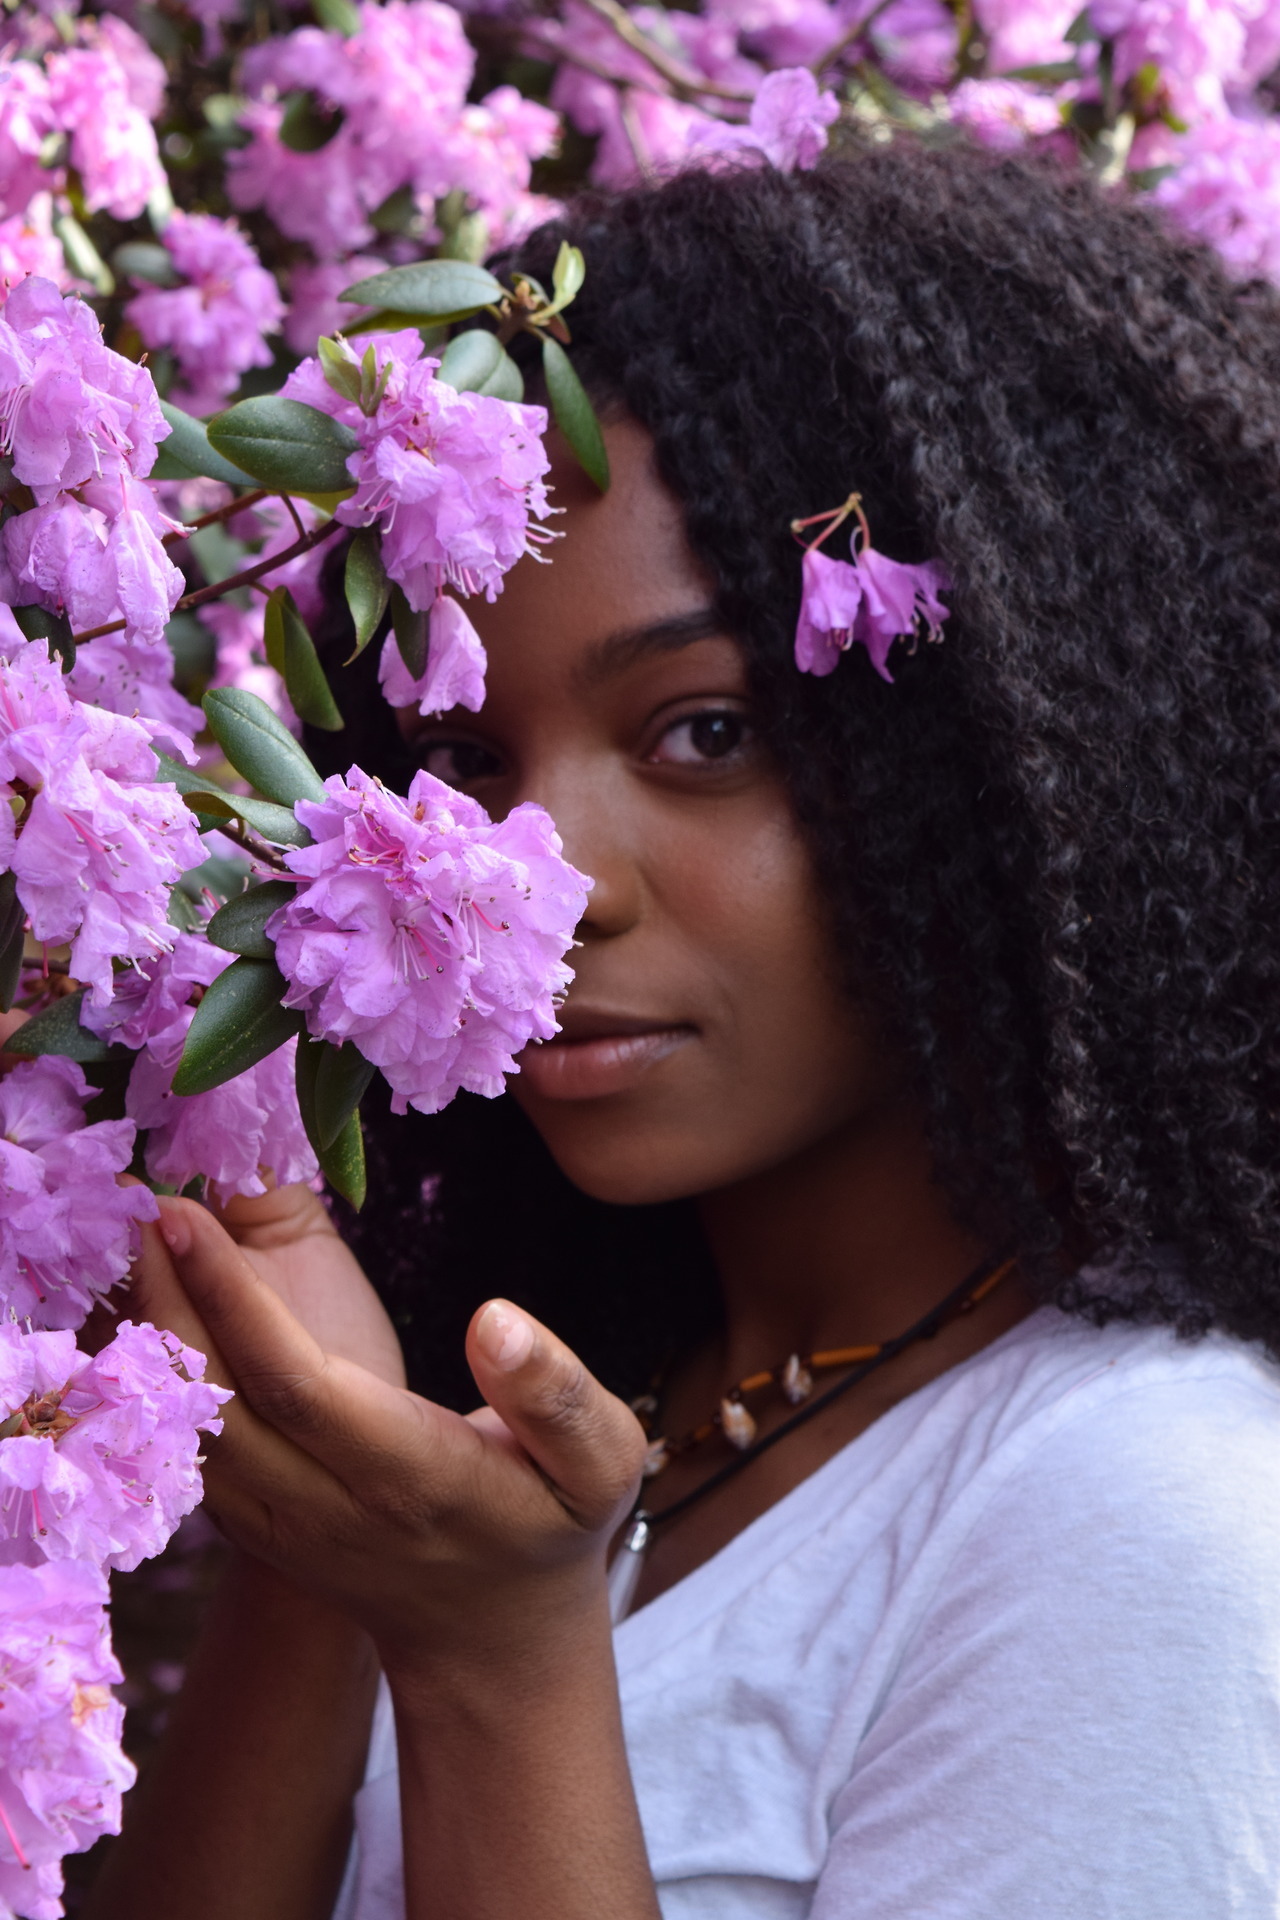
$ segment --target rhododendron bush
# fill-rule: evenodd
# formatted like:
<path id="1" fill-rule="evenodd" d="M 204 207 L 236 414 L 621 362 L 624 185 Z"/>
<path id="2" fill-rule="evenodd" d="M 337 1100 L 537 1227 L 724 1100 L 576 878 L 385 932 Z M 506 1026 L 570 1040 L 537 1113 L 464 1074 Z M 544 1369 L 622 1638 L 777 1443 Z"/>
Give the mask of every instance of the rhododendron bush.
<path id="1" fill-rule="evenodd" d="M 10 0 L 0 17 L 0 791 L 0 1007 L 13 1024 L 0 1100 L 0 1920 L 60 1915 L 61 1858 L 116 1827 L 131 1769 L 121 1750 L 103 1575 L 157 1553 L 200 1497 L 199 1451 L 227 1395 L 204 1381 L 202 1357 L 128 1314 L 128 1268 L 159 1191 L 225 1200 L 307 1180 L 361 1205 L 365 1183 L 358 1103 L 379 1072 L 398 1111 L 499 1092 L 522 1047 L 552 1034 L 588 880 L 565 861 L 551 819 L 526 805 L 501 822 L 424 772 L 399 796 L 358 765 L 322 781 L 302 743 L 304 727 L 341 730 L 343 689 L 312 637 L 326 600 L 346 591 L 352 657 L 374 645 L 385 698 L 428 714 L 482 704 L 486 661 L 468 602 L 496 597 L 520 556 L 554 557 L 544 408 L 526 404 L 511 339 L 532 339 L 554 423 L 596 486 L 609 484 L 604 440 L 573 366 L 572 302 L 591 263 L 564 246 L 548 288 L 485 267 L 586 177 L 608 187 L 680 165 L 809 167 L 844 128 L 1050 149 L 1217 246 L 1232 272 L 1280 276 L 1279 0 L 704 0 L 693 8 L 599 0 L 182 0 L 89 7 Z M 806 543 L 798 664 L 822 674 L 857 642 L 884 676 L 894 640 L 938 633 L 946 578 L 877 553 L 864 520 L 847 562 L 820 547 L 857 507 L 853 496 Z M 119 1316 L 96 1354 L 76 1345 L 86 1315 L 101 1301 Z"/>

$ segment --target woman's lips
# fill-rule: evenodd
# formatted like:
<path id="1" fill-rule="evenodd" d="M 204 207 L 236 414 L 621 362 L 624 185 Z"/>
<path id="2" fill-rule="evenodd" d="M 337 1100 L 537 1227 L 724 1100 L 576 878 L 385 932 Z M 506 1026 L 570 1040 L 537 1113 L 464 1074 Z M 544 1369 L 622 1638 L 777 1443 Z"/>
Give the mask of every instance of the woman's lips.
<path id="1" fill-rule="evenodd" d="M 520 1058 L 521 1073 L 532 1091 L 543 1098 L 569 1101 L 597 1098 L 631 1089 L 648 1070 L 694 1037 L 694 1027 L 576 1010 L 565 1013 L 560 1034 L 553 1041 L 527 1047 Z"/>

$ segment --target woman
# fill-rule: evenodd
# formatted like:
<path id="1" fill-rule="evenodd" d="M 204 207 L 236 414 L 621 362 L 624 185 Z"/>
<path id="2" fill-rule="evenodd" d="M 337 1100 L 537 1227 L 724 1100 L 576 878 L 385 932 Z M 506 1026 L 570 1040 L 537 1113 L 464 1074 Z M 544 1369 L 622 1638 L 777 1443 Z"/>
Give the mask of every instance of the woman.
<path id="1" fill-rule="evenodd" d="M 352 1240 L 395 1308 L 425 1401 L 405 1391 L 394 1329 L 313 1198 L 294 1189 L 213 1217 L 173 1200 L 140 1265 L 138 1305 L 208 1351 L 240 1395 L 209 1458 L 209 1504 L 238 1551 L 169 1734 L 92 1909 L 101 1916 L 411 1919 L 708 1920 L 1273 1915 L 1280 1885 L 1280 1253 L 1276 980 L 1280 522 L 1280 305 L 1131 210 L 1023 162 L 893 143 L 825 163 L 810 175 L 718 170 L 578 206 L 520 259 L 541 279 L 566 234 L 589 261 L 574 319 L 574 359 L 604 412 L 615 486 L 600 500 L 566 461 L 555 472 L 564 536 L 547 568 L 523 562 L 483 621 L 490 691 L 479 715 L 402 716 L 386 777 L 407 757 L 501 811 L 528 797 L 551 809 L 572 861 L 595 877 L 560 1040 L 527 1053 L 506 1101 L 378 1127 L 380 1176 Z M 951 579 L 941 645 L 893 648 L 887 683 L 857 647 L 824 679 L 793 664 L 801 565 L 790 528 L 857 490 L 877 548 Z M 629 1523 L 646 1452 L 648 1534 Z M 606 1562 L 614 1555 L 622 1624 L 611 1637 Z"/>

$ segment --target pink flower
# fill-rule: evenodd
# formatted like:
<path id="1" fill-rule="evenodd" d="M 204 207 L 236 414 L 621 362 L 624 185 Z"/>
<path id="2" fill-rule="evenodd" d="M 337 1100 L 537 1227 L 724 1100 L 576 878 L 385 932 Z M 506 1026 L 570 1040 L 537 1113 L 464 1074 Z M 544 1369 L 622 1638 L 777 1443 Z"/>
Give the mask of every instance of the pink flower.
<path id="1" fill-rule="evenodd" d="M 1063 123 L 1055 100 L 1022 83 L 998 79 L 984 80 L 970 79 L 959 83 L 950 96 L 949 103 L 952 119 L 966 126 L 981 144 L 1002 150 L 1015 150 L 1032 138 L 1057 133 Z"/>
<path id="2" fill-rule="evenodd" d="M 55 125 L 48 81 L 42 69 L 32 61 L 0 57 L 0 214 L 21 216 L 32 197 L 49 181 L 39 155 L 44 141 Z"/>
<path id="3" fill-rule="evenodd" d="M 104 346 L 99 322 L 89 307 L 75 297 L 64 298 L 52 281 L 31 277 L 10 291 L 0 316 L 0 451 L 12 458 L 16 477 L 29 486 L 40 504 L 91 479 L 148 475 L 154 462 L 158 444 L 170 431 L 161 412 L 150 374 Z"/>
<path id="4" fill-rule="evenodd" d="M 221 1202 L 236 1194 L 257 1195 L 266 1191 L 264 1173 L 281 1185 L 313 1180 L 319 1169 L 301 1121 L 294 1080 L 296 1044 L 292 1041 L 235 1078 L 204 1094 L 174 1096 L 171 1085 L 194 1011 L 193 990 L 207 986 L 231 964 L 233 956 L 197 934 L 177 932 L 171 953 L 119 978 L 114 999 L 104 1008 L 86 1007 L 82 1023 L 103 1037 L 140 1050 L 131 1072 L 126 1101 L 126 1114 L 146 1135 L 146 1167 L 152 1180 L 181 1189 L 198 1177 L 209 1181 Z"/>
<path id="5" fill-rule="evenodd" d="M 743 127 L 712 120 L 693 130 L 691 151 L 720 153 L 747 150 L 760 151 L 779 171 L 810 170 L 827 143 L 826 127 L 839 116 L 839 102 L 833 93 L 820 91 L 816 79 L 807 68 L 777 70 L 765 77 L 751 106 L 748 125 Z"/>
<path id="6" fill-rule="evenodd" d="M 124 309 L 149 349 L 169 348 L 177 361 L 183 387 L 174 395 L 176 403 L 199 415 L 213 411 L 234 391 L 247 368 L 271 365 L 272 355 L 263 336 L 278 331 L 285 310 L 273 276 L 262 267 L 255 251 L 233 222 L 175 211 L 170 217 L 162 238 L 177 271 L 187 284 L 174 288 L 147 287 L 137 293 Z"/>
<path id="7" fill-rule="evenodd" d="M 32 1333 L 0 1324 L 0 1431 L 9 1430 L 0 1441 L 0 1563 L 76 1559 L 127 1571 L 161 1551 L 181 1521 L 202 1499 L 198 1433 L 218 1434 L 223 1424 L 216 1411 L 232 1395 L 204 1380 L 204 1356 L 183 1345 L 175 1335 L 124 1320 L 112 1341 L 93 1358 L 76 1350 L 71 1332 Z"/>
<path id="8" fill-rule="evenodd" d="M 1245 16 L 1255 10 L 1225 0 L 1092 0 L 1089 17 L 1098 34 L 1114 42 L 1114 76 L 1120 85 L 1148 66 L 1155 66 L 1166 87 L 1173 110 L 1182 117 L 1221 116 L 1225 111 L 1224 87 L 1241 82 L 1247 47 Z"/>
<path id="9" fill-rule="evenodd" d="M 583 911 L 588 880 L 563 860 L 559 838 L 543 809 L 526 803 L 495 825 L 476 803 L 421 771 L 402 800 L 353 767 L 346 781 L 329 778 L 325 803 L 298 802 L 297 815 L 315 836 L 315 845 L 286 854 L 288 865 L 309 882 L 267 925 L 290 987 L 285 1004 L 303 1009 L 312 1035 L 354 1044 L 388 1078 L 395 1110 L 437 1111 L 461 1088 L 496 1096 L 523 1045 L 556 1032 L 554 1002 L 573 976 L 562 960 Z"/>
<path id="10" fill-rule="evenodd" d="M 1185 231 L 1216 247 L 1229 269 L 1240 276 L 1263 275 L 1280 282 L 1280 127 L 1275 120 L 1225 119 L 1204 121 L 1177 143 L 1181 164 L 1175 173 L 1158 184 L 1152 196 Z"/>
<path id="11" fill-rule="evenodd" d="M 411 606 L 421 612 L 435 605 L 445 585 L 495 599 L 505 574 L 538 537 L 529 529 L 530 516 L 544 519 L 549 509 L 543 477 L 549 465 L 540 437 L 546 426 L 546 411 L 472 393 L 460 393 L 435 377 L 439 362 L 422 356 L 421 336 L 409 331 L 370 337 L 379 369 L 391 366 L 385 394 L 371 419 L 328 387 L 316 361 L 307 360 L 287 380 L 283 392 L 352 425 L 363 445 L 347 462 L 357 491 L 337 508 L 337 517 L 352 526 L 378 525 L 382 535 L 382 556 L 389 576 L 402 587 Z"/>
<path id="12" fill-rule="evenodd" d="M 1076 0 L 975 0 L 974 15 L 988 45 L 987 72 L 998 75 L 1011 69 L 1067 61 L 1074 51 L 1064 36 L 1079 12 Z"/>
<path id="13" fill-rule="evenodd" d="M 19 819 L 10 806 L 0 807 L 0 871 L 11 867 L 35 938 L 53 945 L 71 942 L 70 968 L 101 1005 L 113 992 L 113 961 L 154 957 L 172 944 L 167 917 L 169 889 L 185 870 L 201 862 L 203 854 L 193 818 L 172 787 L 157 784 L 149 729 L 140 722 L 72 701 L 42 642 L 31 642 L 0 662 L 0 790 L 22 802 Z"/>
<path id="14" fill-rule="evenodd" d="M 120 1748 L 124 1710 L 109 1691 L 123 1676 L 110 1648 L 106 1581 L 99 1569 L 76 1561 L 0 1568 L 0 1704 L 0 1914 L 23 1914 L 29 1920 L 59 1920 L 62 1855 L 87 1848 L 101 1835 L 120 1831 L 121 1794 L 134 1782 L 135 1770 Z"/>
<path id="15" fill-rule="evenodd" d="M 38 275 L 62 288 L 70 282 L 61 244 L 52 231 L 50 195 L 38 193 L 31 198 L 23 212 L 13 214 L 0 222 L 0 290 L 30 275 Z"/>
<path id="16" fill-rule="evenodd" d="M 458 602 L 444 593 L 434 603 L 430 614 L 428 659 L 424 675 L 415 682 L 405 666 L 393 634 L 385 641 L 379 667 L 379 679 L 386 699 L 395 707 L 416 705 L 421 714 L 440 714 L 459 704 L 477 712 L 484 703 L 487 656 L 475 628 Z"/>
<path id="17" fill-rule="evenodd" d="M 960 36 L 955 15 L 941 0 L 893 0 L 883 13 L 877 15 L 869 30 L 869 40 L 892 79 L 905 90 L 924 96 L 952 84 Z"/>
<path id="18" fill-rule="evenodd" d="M 852 564 L 836 560 L 811 547 L 804 555 L 802 603 L 795 639 L 795 657 L 798 668 L 821 677 L 833 672 L 840 653 L 855 642 L 864 645 L 880 678 L 892 682 L 886 662 L 893 640 L 913 636 L 923 620 L 929 640 L 936 639 L 948 611 L 937 596 L 947 588 L 946 576 L 936 562 L 913 565 L 897 562 L 864 545 Z"/>
<path id="19" fill-rule="evenodd" d="M 76 1327 L 95 1301 L 125 1276 L 133 1252 L 134 1223 L 158 1217 L 153 1196 L 143 1186 L 120 1187 L 117 1176 L 130 1165 L 136 1131 L 131 1120 L 104 1120 L 86 1126 L 83 1111 L 94 1095 L 79 1064 L 58 1056 L 43 1056 L 18 1066 L 0 1082 L 0 1299 L 9 1313 L 44 1327 Z"/>
<path id="20" fill-rule="evenodd" d="M 77 47 L 51 57 L 46 65 L 56 123 L 71 132 L 71 159 L 84 184 L 86 205 L 90 213 L 105 210 L 121 220 L 134 219 L 143 212 L 151 195 L 166 186 L 154 132 L 148 117 L 131 96 L 131 77 L 109 42 L 94 48 Z"/>
<path id="21" fill-rule="evenodd" d="M 869 9 L 865 2 L 852 10 L 830 6 L 823 0 L 713 0 L 708 12 L 716 20 L 732 26 L 744 39 L 751 50 L 772 67 L 809 66 L 841 37 L 846 28 Z"/>

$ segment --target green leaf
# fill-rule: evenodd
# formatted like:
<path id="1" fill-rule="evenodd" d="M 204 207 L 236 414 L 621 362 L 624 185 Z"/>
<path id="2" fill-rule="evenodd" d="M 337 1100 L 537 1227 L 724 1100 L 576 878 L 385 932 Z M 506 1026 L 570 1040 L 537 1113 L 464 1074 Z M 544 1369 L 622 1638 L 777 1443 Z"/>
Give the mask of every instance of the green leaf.
<path id="1" fill-rule="evenodd" d="M 217 415 L 208 424 L 208 438 L 215 451 L 233 461 L 262 485 L 281 492 L 328 492 L 352 489 L 345 461 L 360 445 L 354 432 L 333 418 L 301 402 L 275 395 L 259 395 L 245 400 Z"/>
<path id="2" fill-rule="evenodd" d="M 337 342 L 327 337 L 321 337 L 317 343 L 317 349 L 326 384 L 343 399 L 359 404 L 362 387 L 360 369 Z"/>
<path id="3" fill-rule="evenodd" d="M 283 95 L 284 110 L 278 130 L 281 143 L 292 152 L 311 153 L 321 150 L 336 136 L 346 117 L 341 108 L 325 109 L 310 90 L 296 88 Z"/>
<path id="4" fill-rule="evenodd" d="M 162 443 L 150 477 L 154 479 L 181 479 L 197 476 L 209 477 L 235 487 L 251 488 L 256 484 L 251 476 L 215 451 L 210 444 L 204 424 L 162 399 L 161 410 L 172 431 Z"/>
<path id="5" fill-rule="evenodd" d="M 429 614 L 412 609 L 399 586 L 393 586 L 390 597 L 392 624 L 400 654 L 406 668 L 414 680 L 420 679 L 426 670 L 429 635 Z"/>
<path id="6" fill-rule="evenodd" d="M 1161 181 L 1177 171 L 1176 167 L 1169 165 L 1132 170 L 1126 174 L 1126 182 L 1134 191 L 1145 192 L 1154 189 Z"/>
<path id="7" fill-rule="evenodd" d="M 288 881 L 274 880 L 252 886 L 219 908 L 207 923 L 206 936 L 212 944 L 247 958 L 269 960 L 274 958 L 274 943 L 264 932 L 266 921 L 280 908 L 287 905 L 296 895 L 296 885 Z"/>
<path id="8" fill-rule="evenodd" d="M 1000 78 L 1031 83 L 1056 85 L 1079 79 L 1082 73 L 1077 61 L 1071 60 L 1029 65 L 1001 72 Z"/>
<path id="9" fill-rule="evenodd" d="M 560 312 L 572 302 L 584 283 L 586 275 L 585 261 L 581 250 L 562 241 L 553 270 L 553 299 L 550 311 Z"/>
<path id="10" fill-rule="evenodd" d="M 172 288 L 178 284 L 180 278 L 168 249 L 154 242 L 134 240 L 125 242 L 114 249 L 111 258 L 112 269 L 120 278 L 142 282 L 164 288 Z"/>
<path id="11" fill-rule="evenodd" d="M 344 579 L 345 594 L 355 627 L 356 647 L 349 659 L 354 660 L 370 642 L 382 621 L 389 601 L 391 585 L 382 560 L 379 536 L 370 529 L 364 529 L 357 533 L 348 550 Z"/>
<path id="12" fill-rule="evenodd" d="M 28 1058 L 52 1053 L 83 1063 L 102 1062 L 111 1057 L 112 1051 L 106 1042 L 80 1025 L 80 1012 L 86 989 L 81 987 L 74 993 L 58 999 L 47 1009 L 22 1025 L 5 1043 L 5 1050 Z"/>
<path id="13" fill-rule="evenodd" d="M 316 1076 L 314 1116 L 317 1133 L 322 1149 L 329 1149 L 337 1141 L 357 1108 L 374 1075 L 375 1067 L 362 1056 L 351 1041 L 339 1046 L 326 1042 L 320 1046 L 320 1057 Z"/>
<path id="14" fill-rule="evenodd" d="M 434 260 L 393 268 L 354 283 L 339 296 L 343 301 L 443 323 L 460 319 L 502 299 L 505 291 L 494 276 L 475 263 L 458 260 Z"/>
<path id="15" fill-rule="evenodd" d="M 11 1010 L 19 982 L 24 948 L 25 913 L 16 893 L 16 877 L 11 870 L 0 876 L 0 1012 L 7 1013 Z"/>
<path id="16" fill-rule="evenodd" d="M 299 1041 L 296 1064 L 296 1084 L 300 1111 L 307 1134 L 328 1183 L 357 1210 L 363 1205 L 367 1187 L 363 1141 L 357 1109 L 350 1107 L 330 1138 L 323 1138 L 319 1124 L 319 1106 L 323 1100 L 327 1123 L 332 1123 L 367 1065 L 349 1043 L 339 1050 L 303 1035 Z M 361 1065 L 345 1062 L 339 1068 L 328 1064 L 350 1054 Z"/>
<path id="17" fill-rule="evenodd" d="M 195 1011 L 172 1086 L 173 1093 L 183 1096 L 207 1092 L 244 1072 L 301 1031 L 301 1015 L 280 1005 L 287 983 L 272 960 L 240 958 L 210 984 Z"/>
<path id="18" fill-rule="evenodd" d="M 267 598 L 264 623 L 264 643 L 269 663 L 281 674 L 291 703 L 302 721 L 327 731 L 342 730 L 344 722 L 333 696 L 310 634 L 289 590 L 279 585 Z"/>
<path id="19" fill-rule="evenodd" d="M 268 842 L 279 845 L 305 846 L 311 844 L 312 837 L 297 819 L 291 809 L 251 797 L 226 793 L 210 784 L 183 797 L 198 819 L 201 833 L 224 827 L 229 820 L 240 819 Z"/>
<path id="20" fill-rule="evenodd" d="M 413 226 L 419 215 L 418 202 L 411 186 L 406 185 L 394 190 L 367 216 L 377 232 L 388 234 L 400 234 L 406 232 Z"/>
<path id="21" fill-rule="evenodd" d="M 416 330 L 421 336 L 427 351 L 433 354 L 438 353 L 447 342 L 448 328 L 446 324 L 438 322 L 434 316 L 423 314 L 408 314 L 382 309 L 354 319 L 342 328 L 343 335 L 349 339 L 368 332 L 394 332 L 404 330 Z M 468 316 L 458 315 L 453 318 L 463 318 Z"/>
<path id="22" fill-rule="evenodd" d="M 340 33 L 345 37 L 350 37 L 358 31 L 361 23 L 358 10 L 351 0 L 312 0 L 312 15 L 322 28 Z"/>
<path id="23" fill-rule="evenodd" d="M 1083 45 L 1100 37 L 1091 20 L 1090 9 L 1086 6 L 1075 18 L 1063 34 L 1063 39 L 1070 44 Z"/>
<path id="24" fill-rule="evenodd" d="M 563 348 L 552 338 L 543 338 L 543 370 L 556 424 L 580 464 L 601 492 L 607 491 L 610 484 L 609 462 L 598 420 L 584 388 Z"/>
<path id="25" fill-rule="evenodd" d="M 115 279 L 90 237 L 72 213 L 65 213 L 54 218 L 51 228 L 61 244 L 67 267 L 74 276 L 90 283 L 98 294 L 109 296 L 115 292 Z"/>
<path id="26" fill-rule="evenodd" d="M 326 798 L 323 782 L 300 745 L 262 699 L 244 689 L 229 687 L 209 691 L 202 702 L 209 727 L 232 765 L 259 793 L 289 809 L 300 799 L 322 801 Z"/>
<path id="27" fill-rule="evenodd" d="M 10 608 L 16 624 L 27 639 L 45 638 L 48 642 L 50 655 L 61 655 L 63 672 L 69 672 L 75 663 L 77 650 L 69 621 L 64 614 L 55 614 L 34 605 Z"/>
<path id="28" fill-rule="evenodd" d="M 439 377 L 460 392 L 469 391 L 511 400 L 523 398 L 523 381 L 518 369 L 494 334 L 480 327 L 459 333 L 449 343 L 442 357 Z"/>

